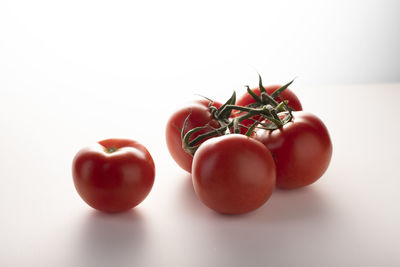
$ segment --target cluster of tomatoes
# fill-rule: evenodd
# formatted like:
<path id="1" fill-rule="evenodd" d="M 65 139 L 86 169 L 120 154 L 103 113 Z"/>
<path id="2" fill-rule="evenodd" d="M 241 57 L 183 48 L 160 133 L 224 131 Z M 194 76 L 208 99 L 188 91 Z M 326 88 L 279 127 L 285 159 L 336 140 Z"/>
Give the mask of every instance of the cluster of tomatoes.
<path id="1" fill-rule="evenodd" d="M 178 165 L 192 175 L 193 186 L 198 197 L 206 206 L 218 212 L 228 214 L 239 214 L 249 212 L 256 209 L 265 203 L 270 197 L 275 187 L 282 189 L 293 189 L 310 185 L 321 177 L 328 167 L 332 153 L 332 145 L 328 131 L 323 122 L 313 114 L 302 111 L 302 106 L 299 99 L 288 87 L 291 82 L 283 86 L 272 86 L 264 87 L 260 76 L 259 87 L 253 89 L 247 88 L 247 92 L 236 101 L 235 93 L 225 104 L 209 100 L 203 100 L 192 102 L 178 110 L 171 116 L 167 124 L 166 137 L 169 152 Z"/>
<path id="2" fill-rule="evenodd" d="M 174 112 L 166 124 L 166 140 L 169 152 L 178 165 L 192 175 L 193 186 L 198 197 L 206 206 L 218 212 L 226 214 L 240 214 L 255 210 L 267 201 L 276 187 L 283 189 L 293 189 L 307 186 L 321 177 L 328 167 L 332 153 L 332 145 L 328 131 L 323 122 L 313 114 L 302 111 L 302 106 L 299 99 L 288 87 L 292 82 L 282 86 L 272 86 L 264 87 L 260 76 L 258 88 L 251 89 L 247 86 L 247 93 L 237 100 L 235 92 L 224 104 L 207 99 L 192 102 Z M 91 147 L 81 149 L 76 155 L 73 161 L 72 171 L 75 187 L 83 200 L 93 208 L 107 212 L 119 212 L 131 209 L 144 200 L 150 192 L 154 183 L 155 167 L 152 157 L 145 147 L 136 141 L 124 139 L 106 139 Z"/>

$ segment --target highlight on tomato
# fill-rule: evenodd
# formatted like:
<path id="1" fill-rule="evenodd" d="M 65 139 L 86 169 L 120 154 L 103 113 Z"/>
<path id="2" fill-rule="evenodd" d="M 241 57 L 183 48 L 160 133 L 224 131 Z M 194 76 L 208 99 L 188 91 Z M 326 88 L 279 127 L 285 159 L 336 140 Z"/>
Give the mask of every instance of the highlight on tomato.
<path id="1" fill-rule="evenodd" d="M 106 139 L 95 144 L 81 149 L 73 159 L 72 168 L 73 181 L 76 189 L 81 198 L 90 206 L 100 211 L 113 213 L 126 211 L 136 206 L 140 203 L 147 197 L 151 190 L 154 182 L 155 174 L 155 166 L 152 158 L 146 147 L 136 141 L 128 139 Z"/>

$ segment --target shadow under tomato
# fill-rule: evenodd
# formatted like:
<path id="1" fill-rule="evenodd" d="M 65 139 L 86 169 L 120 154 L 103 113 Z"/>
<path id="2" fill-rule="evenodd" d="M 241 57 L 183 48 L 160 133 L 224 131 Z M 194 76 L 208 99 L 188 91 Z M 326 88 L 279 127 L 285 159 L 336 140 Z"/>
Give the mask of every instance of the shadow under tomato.
<path id="1" fill-rule="evenodd" d="M 183 174 L 183 177 L 179 177 L 181 181 L 179 182 L 181 183 L 178 188 L 178 197 L 177 201 L 179 202 L 179 207 L 181 207 L 184 214 L 190 214 L 190 216 L 201 217 L 207 216 L 207 213 L 211 214 L 216 213 L 203 204 L 197 196 L 193 187 L 192 178 L 191 174 Z"/>
<path id="2" fill-rule="evenodd" d="M 206 217 L 212 218 L 214 217 L 222 219 L 226 218 L 232 220 L 246 216 L 248 214 L 237 215 L 223 214 L 215 211 L 205 205 L 201 201 L 197 196 L 193 186 L 191 174 L 185 174 L 182 178 L 181 184 L 179 188 L 179 201 L 185 213 L 190 213 L 191 215 L 198 216 L 204 218 L 208 218 Z"/>
<path id="3" fill-rule="evenodd" d="M 216 212 L 204 205 L 198 198 L 194 190 L 190 174 L 185 174 L 181 180 L 181 184 L 179 188 L 179 202 L 185 214 L 189 214 L 197 217 L 208 218 L 213 217 L 219 221 L 223 221 L 228 220 L 232 222 L 244 220 L 248 223 L 282 223 L 286 221 L 313 220 L 322 220 L 331 216 L 333 211 L 329 198 L 326 194 L 325 190 L 317 183 L 306 187 L 292 190 L 287 190 L 275 189 L 273 193 L 266 203 L 258 209 L 251 212 L 239 215 L 229 215 Z"/>
<path id="4" fill-rule="evenodd" d="M 199 208 L 202 204 L 198 198 L 197 197 L 193 187 L 192 178 L 191 174 L 184 174 L 183 177 L 179 177 L 181 178 L 179 192 L 180 202 L 184 204 L 184 208 L 187 208 L 191 210 L 194 209 Z"/>
<path id="5" fill-rule="evenodd" d="M 131 210 L 123 213 L 111 214 L 101 212 L 94 210 L 88 214 L 83 222 L 74 249 L 75 255 L 74 266 L 118 266 L 118 263 L 130 262 L 134 265 L 140 265 L 146 253 L 146 230 L 144 218 L 140 212 L 136 210 Z"/>
<path id="6" fill-rule="evenodd" d="M 312 220 L 322 220 L 330 216 L 332 211 L 332 207 L 327 196 L 326 197 L 317 185 L 311 185 L 306 187 L 292 190 L 286 190 L 276 189 L 266 204 L 256 211 L 252 219 L 251 220 L 274 223 L 281 223 L 287 221 Z"/>
<path id="7" fill-rule="evenodd" d="M 327 215 L 330 211 L 330 205 L 329 196 L 327 196 L 325 190 L 317 184 L 312 185 L 297 189 L 291 190 L 284 190 L 276 188 L 265 204 L 257 209 L 251 212 L 239 215 L 232 215 L 215 212 L 218 216 L 228 217 L 226 218 L 235 217 L 264 217 L 267 221 L 277 220 L 279 221 L 286 220 L 302 219 Z M 195 194 L 190 176 L 185 183 L 186 190 L 185 191 L 186 197 L 192 205 L 197 206 L 198 202 L 202 204 Z"/>
<path id="8" fill-rule="evenodd" d="M 310 187 L 291 191 L 275 190 L 269 200 L 260 208 L 252 212 L 241 215 L 227 216 L 216 213 L 205 221 L 205 226 L 208 240 L 207 243 L 213 244 L 213 249 L 219 254 L 217 266 L 244 266 L 248 265 L 247 259 L 239 253 L 233 255 L 231 251 L 248 251 L 243 255 L 248 255 L 249 251 L 255 255 L 258 255 L 260 262 L 267 261 L 269 266 L 279 265 L 282 263 L 270 261 L 273 259 L 277 260 L 286 257 L 285 252 L 288 248 L 292 249 L 297 246 L 304 246 L 304 240 L 309 240 L 311 235 L 322 236 L 328 239 L 333 237 L 329 234 L 332 230 L 332 223 L 335 219 L 335 215 L 334 206 L 325 195 L 323 189 L 317 186 L 310 186 Z M 296 256 L 301 257 L 301 252 Z M 292 251 L 302 251 L 295 249 Z"/>

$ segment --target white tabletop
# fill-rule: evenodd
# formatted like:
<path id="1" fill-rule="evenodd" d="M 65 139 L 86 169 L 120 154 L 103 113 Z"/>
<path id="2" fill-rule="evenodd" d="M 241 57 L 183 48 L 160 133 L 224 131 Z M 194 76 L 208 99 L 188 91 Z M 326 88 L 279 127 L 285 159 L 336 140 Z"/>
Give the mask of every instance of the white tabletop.
<path id="1" fill-rule="evenodd" d="M 314 113 L 324 120 L 331 133 L 334 151 L 330 168 L 320 180 L 307 188 L 289 191 L 276 190 L 266 204 L 254 212 L 241 216 L 223 216 L 205 207 L 197 198 L 193 190 L 190 176 L 178 167 L 168 154 L 164 138 L 165 123 L 172 111 L 191 94 L 204 93 L 211 97 L 229 96 L 229 90 L 220 93 L 210 88 L 203 92 L 190 89 L 180 97 L 176 91 L 170 96 L 160 88 L 144 87 L 145 91 L 121 89 L 96 91 L 87 89 L 70 91 L 45 85 L 45 89 L 28 91 L 14 90 L 2 91 L 0 110 L 0 174 L 0 262 L 2 266 L 249 266 L 400 266 L 400 176 L 398 171 L 400 127 L 397 123 L 399 115 L 400 84 L 389 84 L 303 88 L 293 87 L 302 101 L 304 109 Z M 147 146 L 156 164 L 156 181 L 148 198 L 130 212 L 114 215 L 103 214 L 88 207 L 76 193 L 71 176 L 72 157 L 82 147 L 108 137 L 126 137 L 135 139 Z M 156 91 L 165 99 L 153 97 Z"/>

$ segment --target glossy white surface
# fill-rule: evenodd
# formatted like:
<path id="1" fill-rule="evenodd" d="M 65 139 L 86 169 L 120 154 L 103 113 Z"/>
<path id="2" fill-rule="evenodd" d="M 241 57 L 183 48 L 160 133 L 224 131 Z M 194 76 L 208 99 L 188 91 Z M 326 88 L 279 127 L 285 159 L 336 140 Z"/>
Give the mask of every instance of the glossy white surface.
<path id="1" fill-rule="evenodd" d="M 0 225 L 0 261 L 2 266 L 262 266 L 269 264 L 275 266 L 399 266 L 400 226 L 398 155 L 400 131 L 396 121 L 400 113 L 397 103 L 400 96 L 400 84 L 306 88 L 292 87 L 303 101 L 304 108 L 317 114 L 325 121 L 330 130 L 334 146 L 334 153 L 330 168 L 318 182 L 306 188 L 292 191 L 275 191 L 266 205 L 254 212 L 243 216 L 222 216 L 210 210 L 198 201 L 193 191 L 189 175 L 179 168 L 169 156 L 164 140 L 164 125 L 173 107 L 186 99 L 179 98 L 158 115 L 143 104 L 135 106 L 134 94 L 124 98 L 124 92 L 117 90 L 112 93 L 122 97 L 117 101 L 112 101 L 109 93 L 100 91 L 95 97 L 82 93 L 59 95 L 48 89 L 39 94 L 11 92 L 2 95 L 0 110 L 1 137 L 0 164 L 1 168 L 0 195 L 1 216 Z M 73 186 L 71 175 L 71 161 L 78 149 L 99 139 L 114 136 L 136 138 L 147 146 L 154 158 L 157 169 L 156 182 L 148 198 L 133 211 L 117 215 L 107 215 L 92 210 L 79 198 Z M 146 108 L 147 114 L 154 122 L 139 118 L 142 108 Z"/>

